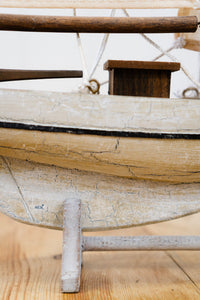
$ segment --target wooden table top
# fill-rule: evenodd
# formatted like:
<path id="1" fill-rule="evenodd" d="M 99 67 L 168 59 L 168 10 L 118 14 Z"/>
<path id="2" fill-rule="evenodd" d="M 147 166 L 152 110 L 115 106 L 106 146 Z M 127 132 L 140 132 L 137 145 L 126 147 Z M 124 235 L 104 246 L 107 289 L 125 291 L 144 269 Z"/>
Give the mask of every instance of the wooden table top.
<path id="1" fill-rule="evenodd" d="M 193 299 L 191 300 L 200 299 L 200 251 L 193 252 L 191 251 L 170 251 L 148 252 L 144 251 L 138 252 L 104 252 L 84 253 L 80 293 L 76 294 L 64 295 L 60 293 L 60 275 L 62 243 L 62 232 L 34 227 L 18 223 L 0 214 L 1 231 L 0 229 L 0 300 L 30 300 L 35 299 L 39 300 L 46 299 L 50 300 L 65 299 L 116 299 L 146 300 L 169 299 Z M 199 221 L 200 213 L 192 216 L 187 217 L 177 220 L 168 222 L 112 232 L 107 232 L 107 234 L 118 235 L 177 234 L 187 234 L 200 235 L 200 230 Z M 97 233 L 101 235 L 106 233 Z"/>

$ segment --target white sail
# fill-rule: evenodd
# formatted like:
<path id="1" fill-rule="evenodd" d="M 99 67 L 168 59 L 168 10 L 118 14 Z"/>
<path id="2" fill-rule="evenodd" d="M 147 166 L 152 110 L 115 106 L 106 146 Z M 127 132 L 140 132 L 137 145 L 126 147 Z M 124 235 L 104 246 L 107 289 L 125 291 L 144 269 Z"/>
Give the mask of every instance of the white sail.
<path id="1" fill-rule="evenodd" d="M 141 1 L 137 0 L 108 0 L 104 1 L 100 0 L 0 0 L 0 7 L 12 7 L 35 8 L 131 8 L 135 9 L 135 8 L 139 9 L 168 8 L 193 8 L 200 3 L 195 0 L 145 0 Z"/>

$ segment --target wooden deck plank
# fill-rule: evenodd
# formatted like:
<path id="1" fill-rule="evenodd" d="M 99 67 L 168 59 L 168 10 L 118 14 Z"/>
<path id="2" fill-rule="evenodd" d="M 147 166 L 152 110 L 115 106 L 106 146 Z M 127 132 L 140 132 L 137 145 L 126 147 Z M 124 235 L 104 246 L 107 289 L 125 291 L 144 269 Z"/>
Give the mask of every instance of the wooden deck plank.
<path id="1" fill-rule="evenodd" d="M 83 258 L 83 265 L 81 283 L 81 289 L 79 294 L 63 295 L 60 292 L 60 279 L 61 259 L 60 254 L 62 250 L 62 232 L 34 227 L 18 223 L 0 214 L 1 229 L 0 234 L 0 300 L 43 299 L 53 300 L 62 299 L 144 299 L 142 300 L 151 299 L 200 299 L 199 285 L 200 277 L 199 270 L 200 252 L 167 252 L 180 264 L 184 271 L 164 252 L 130 252 L 84 253 Z M 174 221 L 130 229 L 115 231 L 111 234 L 139 235 L 152 233 L 157 234 L 199 234 L 200 230 L 198 224 L 199 215 L 195 215 Z"/>

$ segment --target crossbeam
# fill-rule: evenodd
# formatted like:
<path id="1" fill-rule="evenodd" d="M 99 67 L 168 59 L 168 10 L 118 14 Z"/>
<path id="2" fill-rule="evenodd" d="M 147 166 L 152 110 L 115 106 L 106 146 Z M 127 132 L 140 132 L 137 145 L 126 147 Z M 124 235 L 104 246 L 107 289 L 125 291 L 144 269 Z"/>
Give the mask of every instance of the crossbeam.
<path id="1" fill-rule="evenodd" d="M 56 16 L 25 15 L 4 14 L 0 14 L 0 30 L 44 32 L 74 32 L 97 33 L 163 33 L 186 32 L 196 32 L 198 25 L 198 20 L 196 16 L 172 17 L 88 17 Z"/>
<path id="2" fill-rule="evenodd" d="M 156 251 L 165 250 L 200 250 L 200 236 L 135 236 L 137 237 L 129 236 L 84 236 L 82 245 L 83 251 L 119 251 L 142 250 L 158 250 Z"/>

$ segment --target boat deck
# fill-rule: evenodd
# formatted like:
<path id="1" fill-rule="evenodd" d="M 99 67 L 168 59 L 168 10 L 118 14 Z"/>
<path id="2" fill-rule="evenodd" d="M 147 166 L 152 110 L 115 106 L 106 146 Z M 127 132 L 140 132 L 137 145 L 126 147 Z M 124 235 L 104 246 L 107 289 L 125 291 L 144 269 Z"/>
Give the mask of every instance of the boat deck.
<path id="1" fill-rule="evenodd" d="M 62 295 L 60 292 L 60 276 L 62 241 L 62 232 L 35 227 L 19 223 L 3 215 L 0 215 L 1 228 L 0 233 L 0 300 L 43 299 L 53 300 L 62 299 L 121 299 L 138 299 L 146 300 L 153 299 L 178 299 L 200 299 L 200 251 L 170 251 L 148 252 L 144 251 L 138 252 L 105 252 L 83 253 L 83 265 L 80 294 Z M 168 222 L 112 232 L 112 234 L 122 235 L 173 234 L 200 235 L 200 230 L 199 221 L 200 213 L 192 216 L 187 217 Z M 111 231 L 106 233 L 111 234 Z"/>

